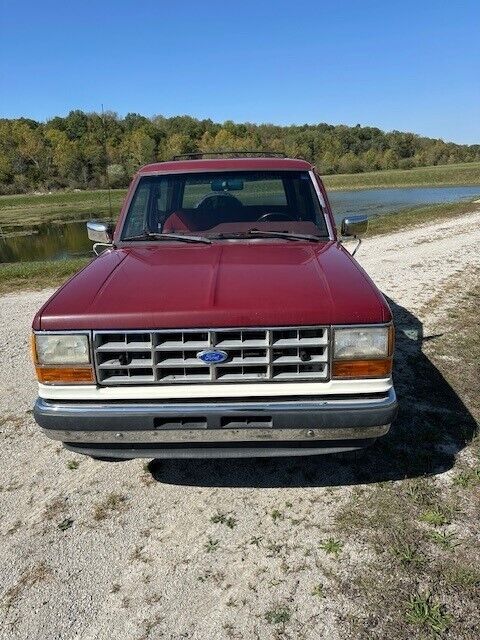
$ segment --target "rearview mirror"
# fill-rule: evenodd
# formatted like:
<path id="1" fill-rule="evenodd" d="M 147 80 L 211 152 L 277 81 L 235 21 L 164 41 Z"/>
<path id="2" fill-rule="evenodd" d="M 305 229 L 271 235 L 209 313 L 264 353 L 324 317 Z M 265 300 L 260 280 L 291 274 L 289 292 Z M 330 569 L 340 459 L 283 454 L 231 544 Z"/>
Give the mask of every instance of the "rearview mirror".
<path id="1" fill-rule="evenodd" d="M 368 226 L 368 218 L 363 215 L 353 215 L 343 219 L 341 226 L 341 234 L 344 236 L 353 236 L 358 237 L 363 235 L 366 233 Z"/>
<path id="2" fill-rule="evenodd" d="M 237 178 L 230 178 L 226 180 L 221 178 L 217 179 L 218 178 L 211 180 L 211 190 L 215 192 L 224 191 L 236 191 L 244 189 L 244 180 Z"/>
<path id="3" fill-rule="evenodd" d="M 113 239 L 113 225 L 101 222 L 95 221 L 88 221 L 87 224 L 87 228 L 88 238 L 94 242 L 105 243 L 111 243 Z"/>

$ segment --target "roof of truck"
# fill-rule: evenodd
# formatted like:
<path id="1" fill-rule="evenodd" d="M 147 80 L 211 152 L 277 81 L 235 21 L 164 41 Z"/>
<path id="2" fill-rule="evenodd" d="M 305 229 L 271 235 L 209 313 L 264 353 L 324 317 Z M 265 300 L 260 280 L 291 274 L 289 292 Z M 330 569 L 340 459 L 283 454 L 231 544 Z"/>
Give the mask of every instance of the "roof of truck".
<path id="1" fill-rule="evenodd" d="M 229 171 L 272 170 L 282 171 L 286 170 L 307 171 L 312 170 L 313 165 L 305 160 L 298 159 L 271 157 L 251 157 L 247 158 L 236 158 L 182 159 L 150 164 L 146 165 L 139 169 L 139 174 L 172 173 L 204 172 L 217 171 Z"/>

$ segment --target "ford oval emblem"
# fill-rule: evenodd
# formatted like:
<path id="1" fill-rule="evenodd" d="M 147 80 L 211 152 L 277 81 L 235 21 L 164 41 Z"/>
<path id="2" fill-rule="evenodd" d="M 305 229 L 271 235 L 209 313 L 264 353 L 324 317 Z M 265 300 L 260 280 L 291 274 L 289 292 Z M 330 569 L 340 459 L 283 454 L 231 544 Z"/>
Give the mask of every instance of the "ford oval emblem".
<path id="1" fill-rule="evenodd" d="M 216 364 L 221 363 L 227 360 L 228 355 L 225 351 L 210 349 L 212 350 L 205 350 L 197 353 L 196 358 L 207 364 Z"/>

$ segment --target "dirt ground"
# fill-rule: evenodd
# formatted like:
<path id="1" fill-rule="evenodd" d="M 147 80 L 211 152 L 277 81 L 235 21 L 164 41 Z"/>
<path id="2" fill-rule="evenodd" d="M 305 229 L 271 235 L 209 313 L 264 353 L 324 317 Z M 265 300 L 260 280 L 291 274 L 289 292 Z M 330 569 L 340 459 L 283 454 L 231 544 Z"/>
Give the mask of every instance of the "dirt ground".
<path id="1" fill-rule="evenodd" d="M 29 327 L 35 311 L 52 292 L 48 291 L 4 295 L 0 302 L 0 639 L 38 640 L 257 639 L 291 638 L 304 640 L 387 637 L 382 616 L 366 598 L 376 582 L 389 577 L 372 569 L 379 550 L 354 514 L 372 490 L 390 491 L 394 498 L 413 482 L 428 478 L 429 486 L 438 491 L 470 456 L 468 445 L 475 429 L 468 398 L 459 397 L 422 350 L 423 341 L 440 333 L 458 293 L 480 264 L 480 215 L 480 211 L 463 217 L 364 241 L 357 258 L 389 299 L 398 325 L 396 384 L 402 405 L 399 422 L 386 444 L 377 445 L 362 456 L 244 460 L 101 463 L 71 453 L 39 434 L 30 412 L 37 391 L 28 352 Z M 445 438 L 424 450 L 424 416 L 442 415 Z M 408 626 L 394 638 L 430 637 Z M 450 638 L 469 638 L 464 628 Z M 476 524 L 468 534 L 479 541 Z M 359 575 L 371 580 L 358 586 Z M 455 602 L 449 604 L 455 617 Z"/>

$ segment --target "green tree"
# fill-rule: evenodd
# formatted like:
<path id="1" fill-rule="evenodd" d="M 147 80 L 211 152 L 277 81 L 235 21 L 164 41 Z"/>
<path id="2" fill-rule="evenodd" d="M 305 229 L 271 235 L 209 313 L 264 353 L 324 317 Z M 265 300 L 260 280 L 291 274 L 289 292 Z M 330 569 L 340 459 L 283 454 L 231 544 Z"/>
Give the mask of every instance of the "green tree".
<path id="1" fill-rule="evenodd" d="M 134 129 L 125 136 L 122 147 L 124 161 L 127 171 L 131 176 L 139 167 L 154 160 L 155 152 L 155 142 L 142 127 L 138 129 Z"/>
<path id="2" fill-rule="evenodd" d="M 399 160 L 397 154 L 391 149 L 387 149 L 383 156 L 381 165 L 383 169 L 394 169 L 398 167 L 398 162 Z"/>
<path id="3" fill-rule="evenodd" d="M 159 155 L 159 159 L 166 160 L 171 159 L 173 156 L 187 153 L 191 153 L 195 151 L 196 147 L 191 140 L 186 134 L 174 133 L 168 137 L 162 146 Z"/>
<path id="4" fill-rule="evenodd" d="M 361 172 L 363 168 L 362 163 L 359 157 L 350 151 L 341 157 L 338 164 L 338 171 L 341 173 L 357 173 Z"/>

